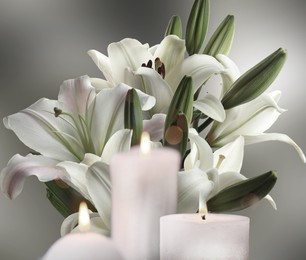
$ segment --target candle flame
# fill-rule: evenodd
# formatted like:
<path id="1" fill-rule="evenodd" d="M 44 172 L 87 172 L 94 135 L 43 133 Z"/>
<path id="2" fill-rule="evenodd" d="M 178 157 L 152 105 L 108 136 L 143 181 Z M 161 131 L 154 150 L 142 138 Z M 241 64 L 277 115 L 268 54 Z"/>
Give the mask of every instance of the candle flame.
<path id="1" fill-rule="evenodd" d="M 85 232 L 89 230 L 90 228 L 90 221 L 88 209 L 86 202 L 85 203 L 84 201 L 80 203 L 79 210 L 79 228 L 81 232 Z"/>
<path id="2" fill-rule="evenodd" d="M 150 136 L 148 132 L 143 132 L 141 136 L 140 149 L 141 154 L 149 154 L 151 149 L 150 142 Z"/>

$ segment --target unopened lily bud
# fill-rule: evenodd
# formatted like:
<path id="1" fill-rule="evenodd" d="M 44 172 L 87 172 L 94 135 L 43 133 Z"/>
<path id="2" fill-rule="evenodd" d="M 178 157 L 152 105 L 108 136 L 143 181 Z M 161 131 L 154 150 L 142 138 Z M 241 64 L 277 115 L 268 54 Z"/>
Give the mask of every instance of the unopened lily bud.
<path id="1" fill-rule="evenodd" d="M 214 212 L 228 212 L 241 210 L 246 208 L 252 205 L 266 196 L 274 186 L 277 180 L 276 172 L 270 171 L 261 175 L 248 179 L 242 181 L 225 188 L 218 193 L 207 201 L 207 206 L 209 211 Z"/>
<path id="2" fill-rule="evenodd" d="M 184 76 L 177 88 L 172 99 L 168 112 L 165 123 L 167 128 L 168 127 L 173 117 L 173 115 L 179 112 L 185 114 L 187 119 L 188 124 L 190 124 L 192 119 L 193 109 L 193 81 L 191 77 L 189 76 Z"/>
<path id="3" fill-rule="evenodd" d="M 182 23 L 180 17 L 176 15 L 177 16 L 172 16 L 169 22 L 164 36 L 167 37 L 165 36 L 171 35 L 175 35 L 179 37 L 180 38 L 182 38 Z"/>
<path id="4" fill-rule="evenodd" d="M 137 93 L 135 89 L 131 88 L 127 93 L 125 102 L 124 113 L 124 122 L 125 128 L 134 130 L 133 131 L 132 138 L 132 145 L 137 145 L 140 143 L 141 135 L 143 131 L 143 120 L 141 107 L 139 98 Z"/>
<path id="5" fill-rule="evenodd" d="M 228 55 L 231 49 L 232 44 L 234 36 L 235 29 L 234 22 L 234 16 L 232 15 L 228 15 L 221 23 L 213 34 L 206 46 L 203 53 L 206 54 L 213 56 L 217 56 L 215 55 L 220 54 Z"/>
<path id="6" fill-rule="evenodd" d="M 245 73 L 237 79 L 226 93 L 221 101 L 225 109 L 229 109 L 236 106 L 246 103 L 254 99 L 264 92 L 272 83 L 278 75 L 282 68 L 285 62 L 287 55 L 287 51 L 281 48 L 280 48 Z"/>
<path id="7" fill-rule="evenodd" d="M 208 0 L 196 0 L 193 5 L 191 12 L 188 19 L 186 31 L 186 48 L 189 55 L 192 55 L 199 52 L 201 48 L 205 38 L 207 32 L 209 19 L 210 9 L 210 1 Z"/>
<path id="8" fill-rule="evenodd" d="M 193 82 L 191 77 L 185 76 L 181 81 L 175 92 L 173 97 L 166 117 L 164 129 L 164 145 L 173 147 L 180 151 L 181 155 L 183 156 L 185 152 L 188 139 L 188 127 L 191 123 L 193 111 Z"/>

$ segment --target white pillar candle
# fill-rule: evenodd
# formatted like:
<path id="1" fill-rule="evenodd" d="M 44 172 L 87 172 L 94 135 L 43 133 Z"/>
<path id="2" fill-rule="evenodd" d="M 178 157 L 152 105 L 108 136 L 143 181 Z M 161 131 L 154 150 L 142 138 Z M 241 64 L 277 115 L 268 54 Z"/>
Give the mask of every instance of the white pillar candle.
<path id="1" fill-rule="evenodd" d="M 133 147 L 129 153 L 118 154 L 114 156 L 110 167 L 112 186 L 112 228 L 111 235 L 119 249 L 125 260 L 152 259 L 159 259 L 160 247 L 159 248 L 160 228 L 160 217 L 168 214 L 172 214 L 176 212 L 177 200 L 177 177 L 180 161 L 180 157 L 178 152 L 172 149 L 162 148 L 154 149 L 147 151 L 150 146 L 150 142 L 142 140 L 141 147 Z"/>
<path id="2" fill-rule="evenodd" d="M 249 218 L 243 216 L 224 214 L 207 214 L 204 220 L 200 214 L 176 214 L 174 215 L 165 216 L 160 219 L 161 236 L 160 240 L 161 246 L 161 260 L 185 260 L 189 259 L 196 260 L 246 260 L 249 256 Z"/>
<path id="3" fill-rule="evenodd" d="M 80 214 L 79 227 L 82 232 L 78 233 L 71 233 L 62 237 L 53 244 L 43 257 L 42 260 L 82 260 L 86 259 L 95 260 L 110 260 L 108 259 L 117 260 L 124 260 L 111 239 L 96 233 L 85 231 L 90 229 L 88 210 L 87 207 L 83 203 L 80 207 Z"/>

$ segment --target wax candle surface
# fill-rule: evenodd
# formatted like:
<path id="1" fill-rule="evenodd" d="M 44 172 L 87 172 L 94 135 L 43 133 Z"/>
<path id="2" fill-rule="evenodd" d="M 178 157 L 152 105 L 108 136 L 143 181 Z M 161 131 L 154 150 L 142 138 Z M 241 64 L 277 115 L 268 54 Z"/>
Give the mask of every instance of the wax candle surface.
<path id="1" fill-rule="evenodd" d="M 176 212 L 177 198 L 177 176 L 179 168 L 180 158 L 179 154 L 175 150 L 165 148 L 153 149 L 147 154 L 141 154 L 138 148 L 134 148 L 128 153 L 118 154 L 114 156 L 110 167 L 112 186 L 112 237 L 119 249 L 125 260 L 152 259 L 159 259 L 160 217 L 168 214 L 172 214 Z"/>
<path id="2" fill-rule="evenodd" d="M 93 232 L 89 232 L 90 228 L 90 221 L 89 214 L 87 206 L 85 202 L 81 202 L 79 209 L 79 226 L 80 233 L 71 233 L 61 238 L 54 243 L 47 252 L 41 260 L 83 260 L 87 259 L 94 260 L 121 260 L 123 259 L 117 249 L 112 240 L 107 237 L 101 235 Z"/>
<path id="3" fill-rule="evenodd" d="M 207 214 L 204 221 L 199 214 L 177 214 L 162 217 L 160 221 L 161 235 L 160 241 L 161 245 L 161 260 L 228 260 L 247 260 L 249 256 L 249 218 L 242 216 L 223 214 Z"/>
<path id="4" fill-rule="evenodd" d="M 96 233 L 71 233 L 56 241 L 50 248 L 42 259 L 43 260 L 83 260 L 87 259 L 94 260 L 121 260 L 123 259 L 111 240 L 108 238 Z"/>

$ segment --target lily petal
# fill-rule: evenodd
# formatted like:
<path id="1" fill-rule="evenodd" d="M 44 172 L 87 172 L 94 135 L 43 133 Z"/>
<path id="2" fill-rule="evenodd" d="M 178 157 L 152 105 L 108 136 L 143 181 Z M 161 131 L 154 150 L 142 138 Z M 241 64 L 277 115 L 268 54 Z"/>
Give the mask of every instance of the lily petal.
<path id="1" fill-rule="evenodd" d="M 108 88 L 112 88 L 113 86 L 110 82 L 103 79 L 97 78 L 90 78 L 91 85 L 95 88 L 96 93 L 100 92 L 103 89 Z"/>
<path id="2" fill-rule="evenodd" d="M 70 215 L 64 220 L 61 226 L 61 231 L 60 229 L 61 236 L 63 236 L 70 233 L 78 224 L 78 217 L 79 213 L 78 212 Z"/>
<path id="3" fill-rule="evenodd" d="M 86 118 L 89 105 L 92 103 L 95 97 L 95 88 L 91 85 L 90 80 L 88 76 L 83 76 L 78 78 L 64 81 L 60 88 L 58 98 L 59 102 L 65 104 L 66 112 L 72 113 L 76 119 L 79 115 Z"/>
<path id="4" fill-rule="evenodd" d="M 93 109 L 92 132 L 93 140 L 95 140 L 95 148 L 98 155 L 101 155 L 106 142 L 113 134 L 119 130 L 124 128 L 124 107 L 126 94 L 130 87 L 124 84 L 119 84 L 118 86 L 110 89 L 104 89 L 99 92 L 96 97 L 96 101 L 93 105 L 91 109 Z M 137 90 L 141 105 L 143 110 L 150 109 L 155 103 L 155 98 L 147 95 L 142 92 Z M 101 112 L 105 110 L 106 107 L 108 111 L 113 111 L 110 113 L 104 113 L 102 117 Z"/>
<path id="5" fill-rule="evenodd" d="M 241 174 L 237 172 L 225 172 L 219 175 L 219 190 L 221 190 L 227 187 L 243 180 L 247 179 L 246 177 Z"/>
<path id="6" fill-rule="evenodd" d="M 226 111 L 226 119 L 222 123 L 214 122 L 209 134 L 208 133 L 209 143 L 213 146 L 221 146 L 229 142 L 234 140 L 237 136 L 242 135 L 255 135 L 260 134 L 270 128 L 273 124 L 278 118 L 285 110 L 279 107 L 276 100 L 279 99 L 280 92 L 276 91 L 267 94 L 265 93 L 261 95 L 257 98 L 247 103 L 237 107 L 227 110 Z"/>
<path id="7" fill-rule="evenodd" d="M 254 136 L 248 135 L 245 136 L 245 140 L 246 144 L 251 144 L 264 142 L 269 141 L 278 141 L 286 143 L 294 147 L 301 159 L 305 164 L 306 160 L 306 159 L 304 154 L 301 148 L 288 136 L 284 134 L 278 133 L 262 133 L 262 134 Z"/>
<path id="8" fill-rule="evenodd" d="M 190 129 L 189 132 L 189 136 L 191 149 L 190 153 L 185 159 L 184 164 L 184 168 L 185 170 L 189 170 L 195 167 L 196 164 L 198 160 L 199 162 L 199 168 L 204 171 L 212 167 L 213 161 L 213 154 L 211 148 L 204 138 L 198 135 L 198 134 L 194 129 Z"/>
<path id="9" fill-rule="evenodd" d="M 125 152 L 129 151 L 131 146 L 132 132 L 130 129 L 123 129 L 118 131 L 117 131 L 108 141 L 105 146 L 101 157 L 101 161 L 105 163 L 110 164 L 111 160 L 113 156 L 114 155 L 121 152 Z"/>
<path id="10" fill-rule="evenodd" d="M 85 154 L 84 160 L 80 163 L 78 163 L 67 161 L 62 162 L 57 165 L 59 167 L 63 168 L 64 172 L 64 176 L 62 178 L 65 182 L 83 195 L 86 199 L 91 200 L 91 198 L 87 189 L 86 182 L 86 173 L 88 169 L 88 167 L 97 161 L 100 161 L 100 157 L 97 156 L 93 154 Z"/>
<path id="11" fill-rule="evenodd" d="M 152 54 L 150 55 L 155 56 L 155 53 L 160 44 L 157 44 L 152 46 L 147 50 Z"/>
<path id="12" fill-rule="evenodd" d="M 227 56 L 222 54 L 218 54 L 217 56 L 216 54 L 216 59 L 224 66 L 224 70 L 221 74 L 222 78 L 222 90 L 221 97 L 223 97 L 225 93 L 229 90 L 234 82 L 239 78 L 241 74 L 239 69 L 235 63 Z"/>
<path id="13" fill-rule="evenodd" d="M 220 122 L 223 122 L 225 118 L 225 111 L 222 104 L 220 100 L 215 97 L 214 95 L 208 94 L 204 96 L 204 98 L 199 100 L 195 100 L 193 104 L 195 108 L 199 110 L 204 114 L 213 119 Z"/>
<path id="14" fill-rule="evenodd" d="M 9 116 L 3 119 L 5 127 L 12 130 L 23 143 L 32 149 L 47 157 L 58 159 L 59 161 L 63 160 L 76 161 L 83 157 L 83 148 L 77 140 L 76 137 L 69 124 L 63 124 L 63 120 L 54 116 L 54 108 L 59 106 L 59 102 L 43 98 L 39 100 L 29 107 L 15 114 Z M 74 150 L 78 153 L 73 153 Z"/>
<path id="15" fill-rule="evenodd" d="M 154 54 L 155 59 L 156 58 L 160 58 L 161 62 L 163 62 L 165 66 L 166 74 L 173 68 L 178 64 L 182 63 L 186 50 L 185 45 L 185 41 L 181 39 L 175 35 L 170 35 L 165 37 L 159 45 Z"/>
<path id="16" fill-rule="evenodd" d="M 25 157 L 17 154 L 11 158 L 7 166 L 1 172 L 0 180 L 1 188 L 3 192 L 8 198 L 13 199 L 17 197 L 21 193 L 26 177 L 34 175 L 42 182 L 50 181 L 62 177 L 63 173 L 60 169 L 56 167 L 58 160 L 51 159 L 40 155 L 32 155 L 30 154 Z"/>
<path id="17" fill-rule="evenodd" d="M 222 147 L 214 152 L 214 167 L 217 167 L 219 172 L 221 173 L 230 171 L 235 172 L 240 172 L 242 165 L 244 153 L 244 144 L 245 144 L 243 136 L 239 136 L 236 140 Z"/>
<path id="18" fill-rule="evenodd" d="M 173 96 L 173 92 L 171 88 L 169 86 L 156 71 L 150 68 L 145 67 L 141 67 L 136 70 L 136 75 L 141 75 L 143 80 L 143 91 L 147 94 L 155 97 L 156 99 L 156 103 L 154 107 L 152 109 L 153 114 L 160 113 L 167 113 L 171 100 Z"/>
<path id="19" fill-rule="evenodd" d="M 194 213 L 198 210 L 199 206 L 199 199 L 200 191 L 202 196 L 210 194 L 214 186 L 213 182 L 209 180 L 206 173 L 198 168 L 194 168 L 193 170 L 180 172 L 178 174 L 178 192 L 179 190 L 178 199 L 178 210 L 177 208 L 178 213 Z"/>
<path id="20" fill-rule="evenodd" d="M 99 213 L 100 216 L 103 222 L 110 231 L 111 202 L 111 184 L 109 170 L 109 166 L 104 163 L 100 162 L 96 162 L 89 168 L 86 174 L 87 180 L 87 188 L 94 204 Z"/>
<path id="21" fill-rule="evenodd" d="M 166 115 L 164 114 L 156 114 L 149 120 L 144 120 L 143 123 L 143 131 L 145 131 L 149 133 L 150 135 L 150 139 L 155 142 L 161 141 L 163 137 L 165 118 L 166 120 Z"/>
<path id="22" fill-rule="evenodd" d="M 265 196 L 265 199 L 269 200 L 268 201 L 275 210 L 277 210 L 277 206 L 275 202 L 271 196 L 270 195 L 266 195 L 268 196 Z"/>
<path id="23" fill-rule="evenodd" d="M 191 76 L 193 80 L 194 86 L 194 94 L 200 86 L 201 87 L 204 82 L 211 76 L 215 74 L 219 73 L 223 71 L 223 67 L 214 57 L 207 55 L 203 55 L 195 54 L 188 57 L 181 63 L 176 66 L 166 75 L 165 79 L 172 88 L 174 93 L 182 78 L 186 75 Z"/>
<path id="24" fill-rule="evenodd" d="M 90 50 L 87 52 L 94 62 L 104 75 L 104 76 L 108 82 L 109 81 L 111 84 L 116 85 L 118 83 L 113 76 L 110 62 L 109 58 L 103 54 L 95 50 Z"/>
<path id="25" fill-rule="evenodd" d="M 126 68 L 130 68 L 132 71 L 136 71 L 143 63 L 147 63 L 150 59 L 153 60 L 153 56 L 149 53 L 148 48 L 149 48 L 147 44 L 142 44 L 138 41 L 134 39 L 127 38 L 115 43 L 111 43 L 108 47 L 108 53 L 110 64 L 113 74 L 113 75 L 116 80 L 117 84 L 124 82 L 125 75 L 124 74 Z"/>

